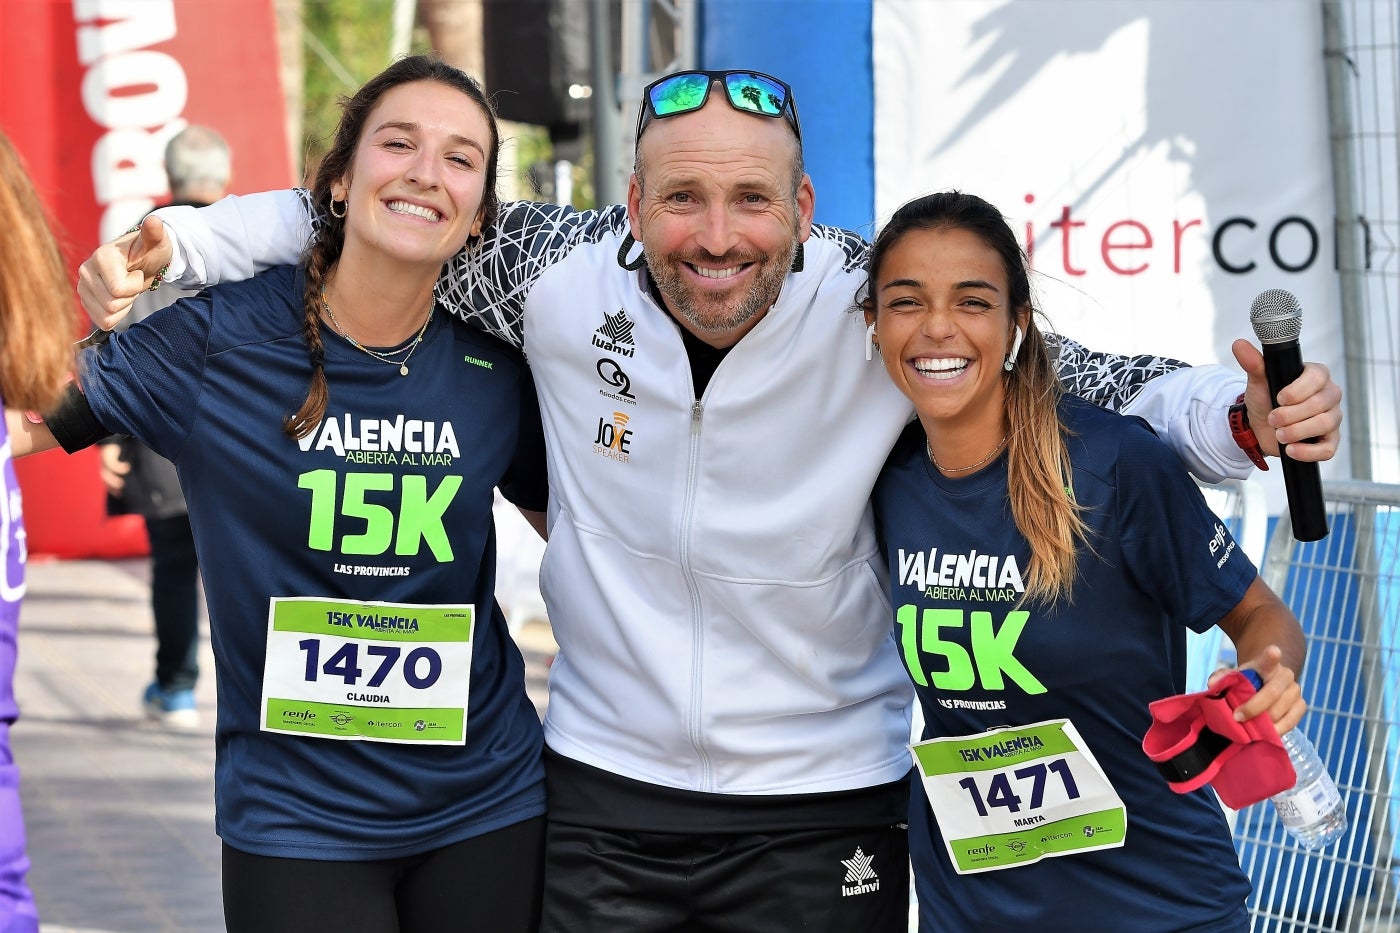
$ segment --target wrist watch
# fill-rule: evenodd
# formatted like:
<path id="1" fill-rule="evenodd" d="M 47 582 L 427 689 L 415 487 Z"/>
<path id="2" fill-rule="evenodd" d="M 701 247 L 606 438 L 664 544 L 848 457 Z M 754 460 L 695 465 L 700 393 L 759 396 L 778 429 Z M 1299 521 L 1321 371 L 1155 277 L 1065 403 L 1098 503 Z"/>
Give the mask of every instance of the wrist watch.
<path id="1" fill-rule="evenodd" d="M 1258 440 L 1250 425 L 1245 400 L 1245 394 L 1241 393 L 1228 410 L 1228 418 L 1231 434 L 1237 444 L 1246 454 L 1255 466 L 1262 471 L 1267 471 L 1269 468 Z"/>

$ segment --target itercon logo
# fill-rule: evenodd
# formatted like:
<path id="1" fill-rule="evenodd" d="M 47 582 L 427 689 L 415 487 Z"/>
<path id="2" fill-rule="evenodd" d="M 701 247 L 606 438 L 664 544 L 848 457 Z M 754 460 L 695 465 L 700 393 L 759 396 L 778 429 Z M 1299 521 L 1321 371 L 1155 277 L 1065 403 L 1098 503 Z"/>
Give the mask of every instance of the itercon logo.
<path id="1" fill-rule="evenodd" d="M 610 422 L 604 418 L 599 419 L 593 447 L 594 452 L 602 456 L 624 462 L 630 461 L 630 445 L 633 432 L 627 426 L 631 418 L 626 412 L 614 411 Z"/>
<path id="2" fill-rule="evenodd" d="M 865 854 L 859 846 L 850 860 L 841 860 L 842 865 L 847 869 L 842 886 L 842 896 L 847 897 L 876 892 L 881 888 L 878 876 L 872 867 L 873 857 Z"/>
<path id="3" fill-rule="evenodd" d="M 592 338 L 593 345 L 607 352 L 619 354 L 631 358 L 635 352 L 635 345 L 632 333 L 634 325 L 627 316 L 624 309 L 620 308 L 615 315 L 604 314 L 605 323 L 596 330 Z"/>

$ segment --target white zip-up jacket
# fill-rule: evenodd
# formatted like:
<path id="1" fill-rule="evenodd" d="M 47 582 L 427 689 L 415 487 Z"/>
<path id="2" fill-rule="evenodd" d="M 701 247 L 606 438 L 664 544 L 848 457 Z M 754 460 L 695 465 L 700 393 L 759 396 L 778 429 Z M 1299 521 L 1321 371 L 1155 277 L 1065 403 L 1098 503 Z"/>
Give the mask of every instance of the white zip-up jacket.
<path id="1" fill-rule="evenodd" d="M 645 270 L 628 271 L 617 260 L 627 225 L 624 207 L 592 213 L 519 201 L 508 205 L 479 248 L 453 258 L 438 288 L 441 304 L 526 350 L 534 374 L 546 431 L 550 480 L 549 537 L 540 582 L 560 651 L 551 670 L 545 739 L 555 752 L 609 772 L 666 787 L 731 794 L 785 794 L 856 789 L 894 781 L 907 774 L 911 688 L 895 647 L 868 501 L 878 472 L 912 409 L 876 362 L 864 359 L 864 319 L 853 309 L 867 247 L 855 234 L 818 226 L 805 245 L 805 270 L 788 276 L 776 304 L 727 354 L 697 400 L 679 327 L 649 294 Z M 1170 361 L 1097 355 L 1061 340 L 1059 365 L 1070 391 L 1146 417 L 1196 474 L 1208 480 L 1246 475 L 1250 466 L 1229 435 L 1226 412 L 1244 381 L 1216 367 L 1176 369 Z M 289 192 L 224 200 L 209 210 L 162 212 L 177 248 L 168 276 L 183 285 L 213 283 L 295 258 L 307 230 L 304 204 Z"/>

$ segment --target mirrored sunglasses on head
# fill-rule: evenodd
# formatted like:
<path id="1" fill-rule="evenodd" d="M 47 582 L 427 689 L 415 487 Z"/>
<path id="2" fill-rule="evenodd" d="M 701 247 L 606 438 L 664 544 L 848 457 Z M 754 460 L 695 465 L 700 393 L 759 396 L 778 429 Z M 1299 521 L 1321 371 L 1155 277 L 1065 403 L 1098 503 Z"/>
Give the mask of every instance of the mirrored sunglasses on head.
<path id="1" fill-rule="evenodd" d="M 779 79 L 760 72 L 743 70 L 725 71 L 710 71 L 699 70 L 674 73 L 663 77 L 645 87 L 635 137 L 639 139 L 644 128 L 650 120 L 668 117 L 699 110 L 706 103 L 712 85 L 717 81 L 723 86 L 725 99 L 736 109 L 748 113 L 787 120 L 800 143 L 801 131 L 791 87 Z"/>

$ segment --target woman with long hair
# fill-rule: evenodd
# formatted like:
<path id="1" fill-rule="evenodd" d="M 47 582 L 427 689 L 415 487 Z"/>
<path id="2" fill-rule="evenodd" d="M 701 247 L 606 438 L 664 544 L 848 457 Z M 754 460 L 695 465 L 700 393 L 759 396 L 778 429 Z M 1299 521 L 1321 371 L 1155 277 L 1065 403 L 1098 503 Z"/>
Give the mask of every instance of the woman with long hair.
<path id="1" fill-rule="evenodd" d="M 918 411 L 881 472 L 874 504 L 889 573 L 896 640 L 921 703 L 928 741 L 916 750 L 924 780 L 911 799 L 910 844 L 923 930 L 1036 930 L 1245 931 L 1249 881 L 1240 871 L 1225 818 L 1211 791 L 1175 794 L 1142 749 L 1151 701 L 1184 692 L 1186 630 L 1220 626 L 1265 685 L 1236 712 L 1241 720 L 1267 714 L 1281 733 L 1296 725 L 1306 708 L 1294 676 L 1305 658 L 1302 630 L 1207 507 L 1175 455 L 1142 423 L 1063 394 L 1033 308 L 1025 256 L 998 210 L 978 197 L 952 191 L 918 199 L 899 208 L 873 244 L 864 316 L 887 373 Z"/>
<path id="2" fill-rule="evenodd" d="M 45 221 L 45 212 L 19 157 L 6 136 L 0 132 L 0 220 L 6 260 L 0 271 L 0 398 L 7 407 L 19 409 L 47 409 L 57 399 L 71 362 L 73 315 L 70 284 L 57 244 Z M 0 547 L 4 576 L 0 597 L 0 930 L 27 933 L 38 930 L 37 911 L 25 880 L 28 864 L 19 794 L 19 773 L 10 749 L 9 731 L 18 716 L 13 687 L 17 650 L 17 627 L 21 599 L 24 593 L 26 549 L 20 493 L 13 465 L 11 440 L 4 427 L 0 427 L 0 467 L 4 485 L 0 506 Z"/>
<path id="3" fill-rule="evenodd" d="M 216 821 L 223 843 L 224 910 L 232 931 L 529 931 L 537 925 L 544 808 L 541 725 L 524 689 L 523 663 L 494 600 L 493 488 L 534 513 L 545 506 L 543 450 L 531 378 L 520 353 L 437 312 L 433 289 L 442 264 L 493 221 L 499 135 L 493 111 L 474 79 L 436 59 L 419 55 L 396 62 L 345 102 L 333 146 L 319 167 L 312 189 L 330 211 L 300 262 L 175 303 L 86 354 L 79 392 L 26 437 L 36 450 L 60 440 L 69 451 L 112 432 L 130 434 L 178 465 L 204 574 L 218 682 Z"/>

